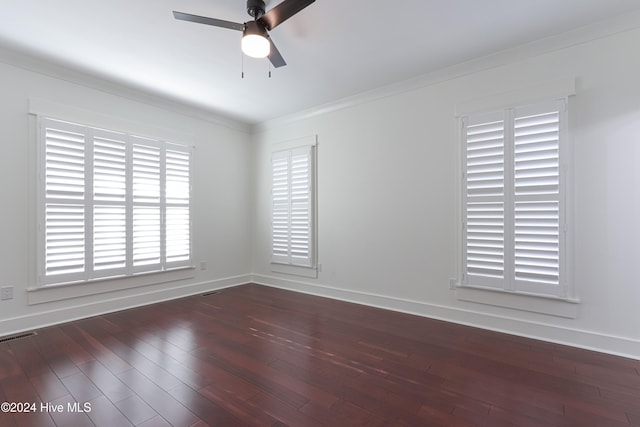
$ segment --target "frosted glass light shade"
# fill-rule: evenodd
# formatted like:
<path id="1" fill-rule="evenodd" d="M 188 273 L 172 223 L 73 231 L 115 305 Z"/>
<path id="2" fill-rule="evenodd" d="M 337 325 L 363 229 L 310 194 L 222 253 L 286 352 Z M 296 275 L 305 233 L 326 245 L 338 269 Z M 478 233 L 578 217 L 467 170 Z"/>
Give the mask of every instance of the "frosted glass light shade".
<path id="1" fill-rule="evenodd" d="M 263 58 L 268 56 L 270 52 L 270 44 L 268 40 L 264 37 L 260 35 L 256 34 L 246 34 L 242 39 L 242 51 L 247 55 L 251 57 L 258 58 Z"/>

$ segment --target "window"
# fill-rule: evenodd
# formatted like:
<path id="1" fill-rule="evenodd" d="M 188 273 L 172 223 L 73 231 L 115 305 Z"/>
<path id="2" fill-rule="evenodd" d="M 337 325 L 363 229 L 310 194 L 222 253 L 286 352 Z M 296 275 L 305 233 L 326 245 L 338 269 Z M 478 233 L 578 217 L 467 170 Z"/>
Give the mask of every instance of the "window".
<path id="1" fill-rule="evenodd" d="M 39 208 L 39 285 L 48 285 L 81 282 L 191 266 L 191 227 L 190 223 L 191 155 L 189 147 L 47 118 L 40 118 L 38 144 L 40 155 Z"/>
<path id="2" fill-rule="evenodd" d="M 568 299 L 569 293 L 565 270 L 566 254 L 566 180 L 563 171 L 567 161 L 566 100 L 518 107 L 486 114 L 475 114 L 462 117 L 463 161 L 463 182 L 462 285 Z"/>
<path id="3" fill-rule="evenodd" d="M 305 267 L 315 267 L 315 185 L 314 162 L 315 138 L 313 143 L 273 152 L 271 160 L 272 182 L 271 200 L 272 204 L 271 217 L 271 263 Z"/>

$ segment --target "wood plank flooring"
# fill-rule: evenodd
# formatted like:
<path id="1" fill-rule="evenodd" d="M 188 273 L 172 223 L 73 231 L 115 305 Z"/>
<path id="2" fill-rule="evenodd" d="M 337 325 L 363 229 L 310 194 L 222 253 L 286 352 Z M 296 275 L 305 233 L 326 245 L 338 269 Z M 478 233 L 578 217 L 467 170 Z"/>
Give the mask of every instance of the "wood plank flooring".
<path id="1" fill-rule="evenodd" d="M 0 426 L 76 426 L 194 426 L 562 426 L 599 427 L 640 426 L 640 361 L 511 336 L 454 324 L 255 285 L 243 285 L 206 296 L 196 296 L 40 329 L 35 336 L 0 343 L 0 402 L 36 404 L 35 413 L 0 413 Z"/>

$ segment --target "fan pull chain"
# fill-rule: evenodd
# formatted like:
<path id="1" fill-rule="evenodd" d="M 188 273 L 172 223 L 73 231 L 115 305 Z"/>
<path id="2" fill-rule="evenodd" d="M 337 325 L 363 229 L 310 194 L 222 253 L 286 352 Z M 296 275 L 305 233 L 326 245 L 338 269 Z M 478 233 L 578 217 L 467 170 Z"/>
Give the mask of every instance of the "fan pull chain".
<path id="1" fill-rule="evenodd" d="M 241 53 L 241 78 L 244 79 L 244 55 L 245 54 Z"/>
<path id="2" fill-rule="evenodd" d="M 268 64 L 269 68 L 268 73 L 268 77 L 271 78 L 271 62 L 269 58 Z"/>

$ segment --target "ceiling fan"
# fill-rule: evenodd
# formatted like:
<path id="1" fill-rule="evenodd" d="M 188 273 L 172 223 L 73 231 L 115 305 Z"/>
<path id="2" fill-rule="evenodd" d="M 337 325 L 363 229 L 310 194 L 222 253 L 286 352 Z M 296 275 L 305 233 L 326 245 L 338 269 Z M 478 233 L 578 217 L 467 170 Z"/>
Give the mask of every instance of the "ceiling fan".
<path id="1" fill-rule="evenodd" d="M 268 57 L 274 67 L 278 68 L 287 64 L 269 36 L 268 31 L 270 31 L 314 2 L 316 0 L 285 0 L 265 13 L 265 0 L 247 0 L 247 12 L 255 20 L 242 23 L 234 22 L 173 11 L 175 19 L 215 26 L 243 32 L 242 45 L 242 51 L 249 56 L 260 58 Z"/>

